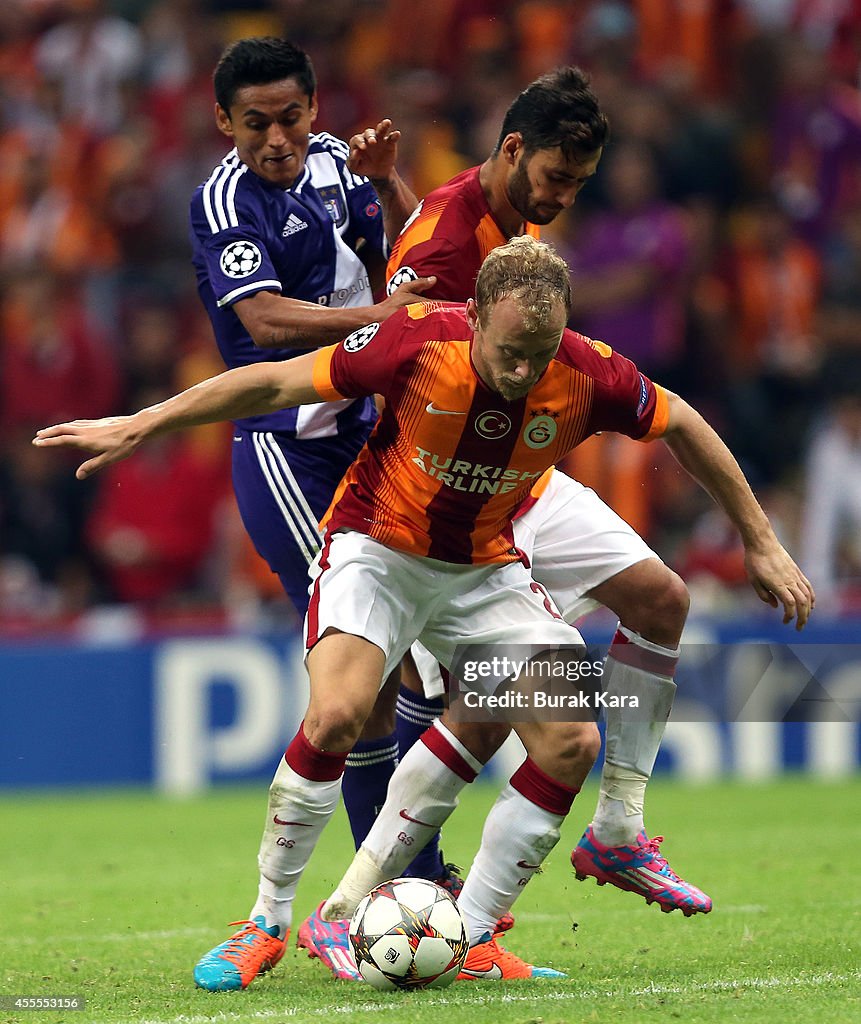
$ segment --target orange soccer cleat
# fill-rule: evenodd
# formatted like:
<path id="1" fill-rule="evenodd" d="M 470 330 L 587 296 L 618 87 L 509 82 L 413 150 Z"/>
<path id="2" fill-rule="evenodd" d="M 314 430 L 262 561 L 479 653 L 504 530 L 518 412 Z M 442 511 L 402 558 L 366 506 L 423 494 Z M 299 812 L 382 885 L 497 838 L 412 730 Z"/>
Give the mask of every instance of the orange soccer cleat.
<path id="1" fill-rule="evenodd" d="M 256 977 L 277 965 L 284 953 L 289 935 L 289 931 L 282 937 L 278 936 L 278 926 L 267 927 L 264 917 L 260 916 L 251 921 L 231 922 L 232 926 L 240 923 L 244 926 L 227 940 L 206 953 L 194 968 L 194 981 L 197 986 L 208 991 L 230 991 L 246 988 Z"/>
<path id="2" fill-rule="evenodd" d="M 551 968 L 533 966 L 521 958 L 500 946 L 496 938 L 488 936 L 486 940 L 470 948 L 463 968 L 458 976 L 457 980 L 508 980 L 542 978 L 559 978 L 566 977 L 565 973 Z"/>

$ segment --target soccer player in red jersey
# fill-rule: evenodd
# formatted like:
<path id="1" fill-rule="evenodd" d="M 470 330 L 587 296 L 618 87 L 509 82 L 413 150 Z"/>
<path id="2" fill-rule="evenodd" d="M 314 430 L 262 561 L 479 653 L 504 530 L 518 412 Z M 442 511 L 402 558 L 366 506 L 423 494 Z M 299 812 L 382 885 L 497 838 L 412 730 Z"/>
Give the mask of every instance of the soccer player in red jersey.
<path id="1" fill-rule="evenodd" d="M 571 206 L 581 188 L 595 172 L 608 134 L 608 124 L 584 75 L 575 67 L 564 67 L 539 78 L 517 97 L 506 112 L 495 152 L 482 166 L 469 169 L 429 194 L 408 221 L 394 245 L 387 269 L 389 289 L 417 280 L 416 266 L 431 266 L 437 279 L 431 297 L 463 302 L 473 295 L 475 279 L 482 261 L 491 250 L 519 234 L 539 235 L 539 226 L 550 222 L 564 209 Z M 411 659 L 405 661 L 397 704 L 396 732 L 401 759 L 443 709 L 443 684 L 437 665 L 418 644 L 411 652 L 423 678 L 410 671 Z M 470 746 L 483 761 L 489 759 L 508 734 L 504 726 L 487 723 L 470 738 Z M 653 554 L 638 537 L 622 554 L 612 549 L 601 562 L 607 576 L 628 566 Z M 331 938 L 315 912 L 303 925 L 299 933 L 309 948 Z M 435 835 L 410 865 L 426 874 L 439 846 Z M 557 505 L 545 499 L 539 514 L 551 518 L 567 497 L 553 479 Z M 576 577 L 579 589 L 604 582 L 592 574 Z M 616 517 L 607 509 L 608 537 Z M 359 152 L 366 143 L 359 138 L 351 143 Z M 570 589 L 575 579 L 569 572 L 564 586 Z M 549 479 L 541 481 L 535 495 L 546 487 Z"/>
<path id="2" fill-rule="evenodd" d="M 259 860 L 288 908 L 317 839 L 337 806 L 344 763 L 387 673 L 417 638 L 447 667 L 462 644 L 508 642 L 561 650 L 579 645 L 579 633 L 566 623 L 514 544 L 512 518 L 538 477 L 595 430 L 617 430 L 644 441 L 660 437 L 725 510 L 743 536 L 751 579 L 760 596 L 803 627 L 814 601 L 809 583 L 780 544 L 732 456 L 712 429 L 681 399 L 644 378 L 629 360 L 565 328 L 571 298 L 567 266 L 547 245 L 523 237 L 498 248 L 486 259 L 476 284 L 476 298 L 462 307 L 422 303 L 353 333 L 341 344 L 289 361 L 236 368 L 132 416 L 62 424 L 39 430 L 34 444 L 77 448 L 91 455 L 78 469 L 80 479 L 131 454 L 145 440 L 168 431 L 309 402 L 378 393 L 387 399 L 381 420 L 341 487 L 327 515 L 324 544 L 312 570 L 313 592 L 305 629 L 311 694 L 308 711 L 275 776 Z M 600 747 L 594 722 L 530 721 L 514 725 L 528 753 L 487 816 L 482 843 L 459 900 L 471 932 L 464 977 L 498 979 L 548 975 L 500 947 L 491 932 L 559 839 L 559 828 Z M 400 833 L 439 826 L 454 806 L 457 791 L 477 769 L 475 759 L 444 724 L 420 743 L 433 767 L 396 813 Z M 387 806 L 370 834 L 390 833 L 392 822 Z M 341 890 L 342 911 L 356 898 Z"/>
<path id="3" fill-rule="evenodd" d="M 589 79 L 576 67 L 560 67 L 536 80 L 520 93 L 505 114 L 495 150 L 483 164 L 464 171 L 428 194 L 411 214 L 394 245 L 386 268 L 390 292 L 401 283 L 419 278 L 416 267 L 431 268 L 437 282 L 424 296 L 462 302 L 473 295 L 477 273 L 489 251 L 516 236 L 526 234 L 538 237 L 541 228 L 573 205 L 579 192 L 595 174 L 609 135 L 609 124 L 589 86 Z M 364 143 L 358 139 L 354 144 L 358 150 Z"/>
<path id="4" fill-rule="evenodd" d="M 515 544 L 529 555 L 534 578 L 545 586 L 569 624 L 603 604 L 616 614 L 620 622 L 604 667 L 608 693 L 630 692 L 636 686 L 643 712 L 639 723 L 626 720 L 622 707 L 607 707 L 607 743 L 597 809 L 571 859 L 581 880 L 591 876 L 637 894 L 669 911 L 678 907 L 686 914 L 710 911 L 711 899 L 675 874 L 644 827 L 644 796 L 675 695 L 674 677 L 689 600 L 685 584 L 632 529 L 590 490 L 561 472 L 551 471 L 540 479 L 519 508 L 512 527 Z M 598 167 L 609 128 L 586 78 L 576 67 L 563 67 L 542 76 L 519 94 L 506 113 L 495 150 L 482 165 L 469 169 L 429 194 L 408 220 L 393 249 L 387 269 L 390 288 L 432 272 L 438 279 L 426 296 L 465 302 L 473 293 L 475 278 L 487 253 L 513 236 L 533 235 L 571 205 Z M 430 712 L 433 698 L 443 687 L 434 662 L 418 645 L 412 652 L 423 673 L 424 689 L 404 679 L 398 701 L 402 713 L 398 728 L 401 762 L 405 761 L 404 714 Z M 461 725 L 459 739 L 485 761 L 506 736 L 506 725 L 486 722 L 469 732 Z"/>

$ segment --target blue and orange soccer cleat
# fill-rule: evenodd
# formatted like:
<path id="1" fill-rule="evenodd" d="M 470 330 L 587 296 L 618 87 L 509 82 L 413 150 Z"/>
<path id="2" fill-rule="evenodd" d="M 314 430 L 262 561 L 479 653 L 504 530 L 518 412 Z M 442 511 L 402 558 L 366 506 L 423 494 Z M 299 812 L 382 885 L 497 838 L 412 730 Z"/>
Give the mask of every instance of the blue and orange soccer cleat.
<path id="1" fill-rule="evenodd" d="M 231 926 L 240 924 L 244 926 L 227 940 L 204 955 L 194 968 L 194 980 L 197 987 L 210 991 L 230 991 L 244 989 L 259 975 L 275 967 L 284 954 L 289 936 L 289 930 L 283 938 L 279 938 L 277 926 L 266 927 L 265 919 L 259 915 L 252 920 L 232 922 Z"/>
<path id="2" fill-rule="evenodd" d="M 565 973 L 551 968 L 534 966 L 499 945 L 497 938 L 486 933 L 485 940 L 470 948 L 464 965 L 457 977 L 457 981 L 466 980 L 511 980 L 545 978 L 561 978 L 566 977 Z"/>
<path id="3" fill-rule="evenodd" d="M 713 900 L 700 890 L 675 874 L 659 850 L 663 837 L 648 838 L 642 830 L 635 844 L 616 847 L 606 847 L 596 839 L 590 824 L 571 856 L 571 861 L 579 881 L 594 876 L 599 886 L 609 883 L 625 891 L 633 892 L 643 896 L 648 904 L 657 902 L 663 912 L 668 913 L 679 908 L 686 917 L 698 913 L 710 913 Z"/>
<path id="4" fill-rule="evenodd" d="M 324 921 L 320 915 L 322 904 L 300 926 L 296 945 L 307 950 L 310 958 L 319 958 L 337 979 L 356 981 L 361 980 L 356 967 L 355 957 L 349 937 L 349 920 Z"/>

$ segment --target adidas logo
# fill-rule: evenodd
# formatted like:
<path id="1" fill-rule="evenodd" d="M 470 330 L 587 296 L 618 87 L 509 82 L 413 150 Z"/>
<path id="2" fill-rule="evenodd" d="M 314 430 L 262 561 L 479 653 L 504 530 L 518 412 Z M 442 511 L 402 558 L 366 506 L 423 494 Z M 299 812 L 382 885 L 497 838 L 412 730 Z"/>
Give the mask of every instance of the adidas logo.
<path id="1" fill-rule="evenodd" d="M 291 213 L 284 225 L 282 231 L 282 237 L 287 237 L 299 232 L 307 228 L 308 224 L 300 219 L 293 213 Z"/>

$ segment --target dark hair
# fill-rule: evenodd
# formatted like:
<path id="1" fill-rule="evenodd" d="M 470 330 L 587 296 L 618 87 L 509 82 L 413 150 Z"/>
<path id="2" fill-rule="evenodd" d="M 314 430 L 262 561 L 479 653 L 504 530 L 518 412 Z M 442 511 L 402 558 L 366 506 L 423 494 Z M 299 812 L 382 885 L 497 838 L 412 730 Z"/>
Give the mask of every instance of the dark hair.
<path id="1" fill-rule="evenodd" d="M 521 133 L 526 153 L 560 147 L 567 160 L 579 160 L 603 147 L 609 138 L 609 123 L 599 106 L 597 98 L 589 86 L 589 77 L 576 66 L 558 67 L 540 77 L 524 89 L 507 110 L 494 153 L 498 153 L 506 136 L 514 132 Z"/>
<path id="2" fill-rule="evenodd" d="M 309 99 L 316 91 L 316 78 L 311 60 L 307 53 L 289 41 L 273 37 L 252 37 L 238 40 L 224 50 L 216 66 L 213 76 L 214 89 L 216 101 L 228 113 L 238 90 L 248 85 L 262 85 L 294 77 Z"/>

